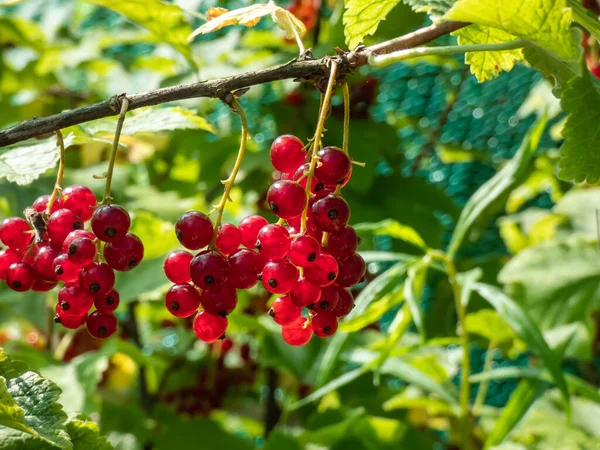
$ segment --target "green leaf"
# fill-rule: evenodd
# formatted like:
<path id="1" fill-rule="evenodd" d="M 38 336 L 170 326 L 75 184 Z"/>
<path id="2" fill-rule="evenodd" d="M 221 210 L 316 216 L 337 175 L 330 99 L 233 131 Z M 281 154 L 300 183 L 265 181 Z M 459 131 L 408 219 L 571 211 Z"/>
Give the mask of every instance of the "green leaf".
<path id="1" fill-rule="evenodd" d="M 171 222 L 162 220 L 151 213 L 146 211 L 137 211 L 133 217 L 130 231 L 138 236 L 144 244 L 144 258 L 151 259 L 164 256 L 167 252 L 178 245 L 178 242 L 175 234 L 173 231 L 173 225 Z"/>
<path id="2" fill-rule="evenodd" d="M 429 258 L 422 260 L 418 263 L 410 267 L 407 272 L 407 277 L 404 286 L 404 298 L 409 306 L 414 323 L 421 337 L 421 341 L 425 342 L 426 337 L 424 328 L 420 302 L 422 293 L 426 280 L 429 262 Z"/>
<path id="3" fill-rule="evenodd" d="M 404 225 L 393 219 L 387 219 L 380 222 L 374 223 L 360 223 L 354 226 L 357 232 L 367 231 L 371 231 L 376 235 L 386 235 L 392 238 L 401 240 L 407 242 L 424 250 L 427 250 L 427 246 L 423 239 L 412 227 Z"/>
<path id="4" fill-rule="evenodd" d="M 483 275 L 482 269 L 478 267 L 478 268 L 473 269 L 466 272 L 462 272 L 457 274 L 457 278 L 461 287 L 461 300 L 464 307 L 467 308 L 470 302 L 470 298 L 473 290 L 473 284 L 480 280 Z"/>
<path id="5" fill-rule="evenodd" d="M 569 394 L 566 382 L 562 370 L 560 358 L 550 349 L 543 337 L 539 329 L 524 310 L 513 300 L 496 287 L 481 283 L 474 284 L 474 289 L 495 308 L 503 319 L 512 327 L 515 332 L 529 347 L 532 351 L 536 352 L 541 359 L 545 367 L 549 370 L 554 382 L 561 392 L 565 403 L 565 411 L 570 414 Z"/>
<path id="6" fill-rule="evenodd" d="M 509 342 L 515 339 L 515 334 L 505 321 L 495 310 L 484 309 L 468 314 L 465 319 L 465 327 L 468 333 L 472 334 L 476 334 L 483 337 L 489 341 L 498 344 Z"/>
<path id="7" fill-rule="evenodd" d="M 600 21 L 597 15 L 590 10 L 585 8 L 582 3 L 578 0 L 567 0 L 567 4 L 572 10 L 573 16 L 575 21 L 581 25 L 591 34 L 598 40 L 600 40 Z"/>
<path id="8" fill-rule="evenodd" d="M 465 62 L 470 65 L 470 70 L 476 77 L 479 82 L 493 79 L 503 71 L 509 72 L 514 66 L 515 62 L 523 60 L 523 53 L 521 49 L 513 49 L 515 50 L 498 51 L 467 52 L 465 55 Z M 492 27 L 474 24 L 461 29 L 452 34 L 458 36 L 458 45 L 481 44 L 494 44 L 508 42 L 516 40 L 516 37 L 500 29 Z"/>
<path id="9" fill-rule="evenodd" d="M 43 48 L 45 37 L 43 32 L 40 28 L 38 24 L 23 19 L 18 17 L 0 17 L 0 44 L 19 45 L 33 48 L 37 50 L 42 50 Z"/>
<path id="10" fill-rule="evenodd" d="M 374 34 L 379 24 L 398 3 L 401 0 L 347 0 L 344 2 L 345 10 L 343 17 L 344 31 L 346 43 L 349 48 L 353 49 L 360 44 L 365 36 Z"/>
<path id="11" fill-rule="evenodd" d="M 100 431 L 98 425 L 81 414 L 70 417 L 66 424 L 67 429 L 73 445 L 73 450 L 110 450 L 114 448 L 107 442 L 105 438 L 100 435 Z"/>
<path id="12" fill-rule="evenodd" d="M 12 147 L 5 151 L 0 153 L 0 179 L 5 178 L 10 182 L 14 182 L 19 185 L 26 185 L 31 183 L 38 178 L 42 174 L 55 166 L 59 159 L 59 153 L 55 136 L 36 144 Z M 74 134 L 70 134 L 64 138 L 65 149 L 73 144 Z"/>
<path id="13" fill-rule="evenodd" d="M 144 259 L 132 273 L 126 272 L 117 274 L 115 288 L 120 292 L 120 301 L 124 304 L 138 299 L 145 295 L 154 296 L 164 287 L 169 283 L 164 274 L 163 267 L 164 257 L 146 260 Z M 131 278 L 134 274 L 135 282 L 132 282 Z"/>
<path id="14" fill-rule="evenodd" d="M 349 316 L 344 320 L 340 322 L 339 331 L 349 333 L 358 331 L 376 322 L 388 312 L 401 303 L 404 299 L 403 292 L 403 283 L 391 292 L 372 302 L 363 313 L 363 314 L 350 317 Z"/>
<path id="15" fill-rule="evenodd" d="M 569 234 L 576 234 L 581 236 L 586 239 L 593 240 L 597 239 L 596 211 L 600 209 L 600 188 L 590 188 L 586 186 L 584 189 L 570 189 L 558 202 L 553 209 L 553 212 L 568 219 L 570 226 Z"/>
<path id="16" fill-rule="evenodd" d="M 530 129 L 514 157 L 493 177 L 481 186 L 470 198 L 462 211 L 449 244 L 448 255 L 453 258 L 476 220 L 487 208 L 521 182 L 538 145 L 547 122 L 545 115 L 537 121 Z"/>
<path id="17" fill-rule="evenodd" d="M 408 396 L 403 392 L 392 397 L 382 405 L 385 411 L 391 411 L 399 409 L 405 409 L 412 410 L 423 409 L 430 415 L 435 416 L 445 415 L 443 416 L 458 416 L 456 408 L 451 406 L 448 402 L 438 399 L 423 397 L 414 397 Z"/>
<path id="18" fill-rule="evenodd" d="M 416 12 L 422 12 L 427 13 L 430 18 L 435 22 L 442 18 L 442 17 L 454 4 L 456 0 L 402 0 L 407 4 L 411 6 Z"/>
<path id="19" fill-rule="evenodd" d="M 494 446 L 500 444 L 521 420 L 535 401 L 543 391 L 544 383 L 535 379 L 525 379 L 519 383 L 517 389 L 513 392 L 507 405 L 503 408 L 494 428 L 486 440 L 484 448 L 489 448 Z"/>

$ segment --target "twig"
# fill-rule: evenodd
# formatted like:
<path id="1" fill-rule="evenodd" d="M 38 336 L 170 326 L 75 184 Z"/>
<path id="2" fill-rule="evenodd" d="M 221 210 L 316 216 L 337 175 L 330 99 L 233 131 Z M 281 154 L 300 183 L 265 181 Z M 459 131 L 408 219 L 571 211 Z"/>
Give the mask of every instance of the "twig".
<path id="1" fill-rule="evenodd" d="M 48 216 L 50 215 L 53 206 L 61 189 L 61 185 L 64 174 L 65 162 L 65 150 L 63 136 L 60 130 L 55 131 L 57 138 L 57 145 L 59 149 L 60 155 L 59 166 L 56 181 L 52 192 L 47 204 L 45 215 Z"/>

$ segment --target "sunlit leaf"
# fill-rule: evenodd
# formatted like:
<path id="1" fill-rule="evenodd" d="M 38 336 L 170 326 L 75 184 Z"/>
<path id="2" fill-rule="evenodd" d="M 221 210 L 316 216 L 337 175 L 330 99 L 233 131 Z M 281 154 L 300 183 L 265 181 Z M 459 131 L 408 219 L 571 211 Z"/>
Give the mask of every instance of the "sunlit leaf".
<path id="1" fill-rule="evenodd" d="M 358 224 L 354 227 L 358 232 L 365 231 L 370 231 L 377 235 L 386 235 L 392 238 L 401 240 L 412 244 L 425 250 L 427 249 L 427 245 L 419 234 L 412 227 L 404 225 L 395 220 L 389 219 L 375 223 L 362 223 Z"/>
<path id="2" fill-rule="evenodd" d="M 71 439 L 73 446 L 73 450 L 112 450 L 113 446 L 108 443 L 105 437 L 101 436 L 99 428 L 97 424 L 81 414 L 77 414 L 70 417 L 66 423 L 67 430 Z"/>
<path id="3" fill-rule="evenodd" d="M 362 41 L 365 36 L 374 34 L 379 24 L 398 3 L 400 0 L 347 0 L 344 2 L 345 10 L 343 20 L 346 43 L 350 49 L 354 49 Z"/>

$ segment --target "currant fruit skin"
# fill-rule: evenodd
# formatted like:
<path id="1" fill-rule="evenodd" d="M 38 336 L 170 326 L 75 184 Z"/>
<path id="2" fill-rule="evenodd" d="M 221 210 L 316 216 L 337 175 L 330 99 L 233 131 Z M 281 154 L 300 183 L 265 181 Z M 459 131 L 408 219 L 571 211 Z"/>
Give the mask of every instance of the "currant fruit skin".
<path id="1" fill-rule="evenodd" d="M 269 224 L 260 229 L 258 234 L 256 243 L 256 247 L 262 257 L 268 260 L 274 260 L 281 259 L 287 256 L 290 248 L 290 237 L 287 229 L 280 225 L 274 224 Z"/>
<path id="2" fill-rule="evenodd" d="M 355 253 L 358 248 L 359 243 L 359 239 L 355 229 L 350 226 L 346 226 L 338 230 L 330 233 L 328 237 L 328 242 L 325 251 L 338 259 L 343 259 L 348 257 Z"/>
<path id="3" fill-rule="evenodd" d="M 210 314 L 225 317 L 235 309 L 237 305 L 237 293 L 235 288 L 231 284 L 226 282 L 220 285 L 203 290 L 200 295 L 200 303 L 205 311 Z"/>
<path id="4" fill-rule="evenodd" d="M 229 266 L 227 282 L 231 284 L 238 289 L 248 289 L 254 286 L 258 281 L 258 276 L 262 271 L 266 261 L 256 252 L 246 249 L 240 249 L 231 255 L 228 259 Z"/>
<path id="5" fill-rule="evenodd" d="M 197 211 L 188 211 L 179 218 L 175 226 L 176 234 L 178 240 L 184 247 L 190 250 L 197 250 L 202 248 L 209 244 L 213 238 L 214 230 L 212 222 L 208 216 L 201 212 Z"/>
<path id="6" fill-rule="evenodd" d="M 115 311 L 118 307 L 120 302 L 120 295 L 117 290 L 113 289 L 107 293 L 101 296 L 97 296 L 93 298 L 94 305 L 98 311 L 105 312 L 111 312 Z"/>
<path id="7" fill-rule="evenodd" d="M 350 158 L 344 151 L 336 147 L 325 147 L 318 152 L 319 162 L 315 170 L 315 174 L 319 180 L 326 184 L 342 184 L 350 172 L 352 164 Z"/>
<path id="8" fill-rule="evenodd" d="M 42 195 L 33 202 L 32 207 L 36 212 L 41 213 L 45 213 L 46 209 L 47 209 L 47 205 L 50 199 L 50 195 Z M 55 201 L 52 207 L 50 212 L 51 214 L 57 210 L 60 209 L 59 205 L 60 201 Z"/>
<path id="9" fill-rule="evenodd" d="M 338 327 L 338 320 L 336 316 L 330 313 L 323 312 L 313 315 L 311 324 L 313 333 L 318 336 L 324 338 L 330 337 L 332 335 L 337 331 Z"/>
<path id="10" fill-rule="evenodd" d="M 97 238 L 91 231 L 80 229 L 70 232 L 64 240 L 62 246 L 62 252 L 67 254 L 70 245 L 75 239 L 80 238 L 87 238 L 93 241 Z"/>
<path id="11" fill-rule="evenodd" d="M 47 280 L 36 271 L 34 281 L 31 290 L 35 292 L 47 292 L 53 289 L 58 284 L 58 280 Z"/>
<path id="12" fill-rule="evenodd" d="M 94 262 L 83 268 L 79 275 L 79 282 L 82 289 L 87 293 L 92 296 L 105 294 L 113 289 L 115 281 L 115 274 L 111 267 L 104 263 L 98 262 Z"/>
<path id="13" fill-rule="evenodd" d="M 306 189 L 307 184 L 308 180 L 307 174 L 310 169 L 310 163 L 304 163 L 303 165 L 299 166 L 296 170 L 293 175 L 292 180 L 297 182 L 301 185 L 303 189 Z M 320 192 L 322 192 L 325 186 L 317 177 L 313 175 L 311 182 L 311 194 L 317 194 Z"/>
<path id="14" fill-rule="evenodd" d="M 282 337 L 284 341 L 288 344 L 292 346 L 302 346 L 308 343 L 312 336 L 312 329 L 310 325 L 307 325 L 307 318 L 301 317 L 295 321 L 290 324 L 286 325 L 282 327 Z"/>
<path id="15" fill-rule="evenodd" d="M 305 267 L 304 274 L 306 279 L 322 287 L 330 285 L 336 280 L 339 272 L 338 262 L 330 255 L 326 253 L 322 253 L 312 265 Z"/>
<path id="16" fill-rule="evenodd" d="M 31 241 L 33 236 L 31 232 L 29 224 L 23 219 L 19 217 L 11 217 L 4 220 L 0 225 L 0 241 L 13 250 L 20 250 L 26 247 Z"/>
<path id="17" fill-rule="evenodd" d="M 216 251 L 204 251 L 194 257 L 190 265 L 190 272 L 193 283 L 199 288 L 204 289 L 217 286 L 223 283 L 227 279 L 228 269 L 228 261 L 223 255 Z"/>
<path id="18" fill-rule="evenodd" d="M 102 312 L 98 310 L 88 316 L 86 320 L 86 326 L 91 336 L 97 339 L 106 339 L 117 331 L 118 321 L 115 315 L 111 312 Z"/>
<path id="19" fill-rule="evenodd" d="M 65 311 L 67 314 L 78 315 L 86 314 L 90 309 L 94 302 L 94 298 L 83 291 L 77 282 L 71 282 L 66 284 L 59 290 L 58 297 L 58 304 L 61 310 Z"/>
<path id="20" fill-rule="evenodd" d="M 298 138 L 292 135 L 282 135 L 275 139 L 272 144 L 270 151 L 270 159 L 272 164 L 275 169 L 283 173 L 287 173 L 294 172 L 305 161 L 306 155 L 303 142 Z"/>
<path id="21" fill-rule="evenodd" d="M 298 281 L 298 269 L 293 264 L 286 260 L 282 259 L 281 260 L 271 261 L 267 262 L 262 270 L 261 279 L 263 285 L 267 291 L 277 294 L 286 294 L 290 292 Z"/>
<path id="22" fill-rule="evenodd" d="M 57 279 L 60 281 L 67 282 L 73 281 L 78 279 L 81 269 L 81 267 L 75 264 L 70 261 L 67 254 L 64 253 L 55 258 L 52 267 Z"/>
<path id="23" fill-rule="evenodd" d="M 336 281 L 340 286 L 349 287 L 359 283 L 366 273 L 366 264 L 363 258 L 359 254 L 355 253 L 347 258 L 338 261 L 339 271 Z"/>
<path id="24" fill-rule="evenodd" d="M 180 283 L 188 283 L 191 281 L 190 268 L 190 264 L 194 256 L 189 252 L 182 250 L 172 252 L 168 255 L 164 263 L 163 268 L 165 274 L 170 281 L 177 284 Z"/>
<path id="25" fill-rule="evenodd" d="M 59 303 L 56 306 L 56 313 L 54 318 L 54 322 L 60 324 L 64 327 L 68 329 L 77 329 L 85 323 L 87 319 L 87 313 L 80 315 L 69 314 L 68 312 L 61 309 Z"/>
<path id="26" fill-rule="evenodd" d="M 318 313 L 325 312 L 329 312 L 335 309 L 339 300 L 339 294 L 337 289 L 333 286 L 327 286 L 322 289 L 320 299 L 312 305 L 308 306 L 315 312 Z"/>
<path id="27" fill-rule="evenodd" d="M 257 239 L 258 234 L 261 229 L 268 224 L 267 219 L 257 215 L 253 215 L 245 218 L 241 221 L 239 225 L 239 229 L 241 233 L 241 237 L 242 245 L 250 249 L 254 249 Z"/>
<path id="28" fill-rule="evenodd" d="M 287 180 L 281 180 L 272 184 L 267 192 L 267 202 L 272 212 L 277 216 L 284 219 L 292 218 L 301 214 L 306 204 L 307 199 L 305 190 L 299 183 Z"/>
<path id="29" fill-rule="evenodd" d="M 89 264 L 93 261 L 96 254 L 96 246 L 92 240 L 86 237 L 80 237 L 72 240 L 67 250 L 67 254 L 70 261 L 74 264 L 80 266 L 84 266 Z"/>
<path id="30" fill-rule="evenodd" d="M 33 263 L 33 267 L 44 279 L 49 280 L 53 280 L 57 279 L 55 272 L 54 274 L 53 264 L 55 259 L 60 255 L 60 251 L 49 245 L 41 247 L 36 255 L 35 255 Z"/>
<path id="31" fill-rule="evenodd" d="M 6 273 L 11 265 L 17 263 L 21 262 L 21 258 L 16 251 L 8 248 L 6 249 L 0 250 L 0 280 L 6 280 Z"/>
<path id="32" fill-rule="evenodd" d="M 18 292 L 24 292 L 29 290 L 32 288 L 35 278 L 35 272 L 31 265 L 26 263 L 19 262 L 10 265 L 6 273 L 6 282 L 9 288 Z"/>
<path id="33" fill-rule="evenodd" d="M 338 302 L 334 308 L 330 310 L 330 313 L 337 317 L 344 317 L 350 313 L 354 307 L 354 298 L 351 292 L 347 289 L 333 284 L 332 288 L 336 290 L 338 298 Z"/>
<path id="34" fill-rule="evenodd" d="M 207 343 L 214 342 L 224 335 L 228 325 L 228 319 L 216 315 L 212 315 L 205 311 L 200 311 L 193 320 L 193 330 L 199 339 Z"/>
<path id="35" fill-rule="evenodd" d="M 131 222 L 130 216 L 126 210 L 120 206 L 112 204 L 110 205 L 103 205 L 97 208 L 94 212 L 91 219 L 91 226 L 93 232 L 97 238 L 105 242 L 117 241 L 123 238 L 129 230 Z"/>
<path id="36" fill-rule="evenodd" d="M 314 263 L 320 255 L 320 251 L 321 247 L 318 241 L 312 237 L 307 235 L 298 235 L 292 240 L 288 256 L 291 262 L 298 267 L 306 267 Z"/>
<path id="37" fill-rule="evenodd" d="M 84 222 L 73 212 L 67 209 L 62 208 L 53 213 L 48 219 L 47 226 L 48 233 L 50 240 L 54 246 L 60 247 L 68 234 L 75 230 L 83 229 Z"/>
<path id="38" fill-rule="evenodd" d="M 189 284 L 182 283 L 173 285 L 168 291 L 165 297 L 165 304 L 170 313 L 175 316 L 181 318 L 189 317 L 195 313 L 200 305 L 200 295 L 196 288 Z"/>
<path id="39" fill-rule="evenodd" d="M 80 217 L 82 221 L 86 222 L 91 218 L 94 212 L 97 202 L 96 198 L 92 190 L 87 187 L 80 185 L 72 185 L 64 189 L 62 193 L 61 203 L 61 207 L 70 210 Z"/>
<path id="40" fill-rule="evenodd" d="M 290 300 L 297 306 L 301 308 L 317 303 L 321 297 L 321 287 L 316 284 L 312 283 L 304 278 L 300 278 L 297 283 L 289 294 Z"/>
<path id="41" fill-rule="evenodd" d="M 269 314 L 277 324 L 284 326 L 290 324 L 300 318 L 302 310 L 290 300 L 289 296 L 284 296 L 276 299 L 273 303 L 269 312 Z"/>
<path id="42" fill-rule="evenodd" d="M 132 270 L 140 264 L 144 256 L 144 247 L 142 242 L 139 237 L 132 233 L 127 233 L 122 240 L 110 242 L 105 245 L 103 253 L 107 264 L 115 270 L 124 272 Z"/>
<path id="43" fill-rule="evenodd" d="M 315 202 L 311 207 L 311 216 L 319 227 L 321 229 L 326 232 L 333 232 L 342 229 L 348 222 L 350 215 L 350 209 L 348 203 L 341 197 L 333 195 L 329 195 Z"/>
<path id="44" fill-rule="evenodd" d="M 242 234 L 240 230 L 234 225 L 230 223 L 223 223 L 220 227 L 218 231 L 216 239 L 215 244 L 217 248 L 223 255 L 228 256 L 232 253 L 236 251 L 239 247 L 242 241 Z"/>

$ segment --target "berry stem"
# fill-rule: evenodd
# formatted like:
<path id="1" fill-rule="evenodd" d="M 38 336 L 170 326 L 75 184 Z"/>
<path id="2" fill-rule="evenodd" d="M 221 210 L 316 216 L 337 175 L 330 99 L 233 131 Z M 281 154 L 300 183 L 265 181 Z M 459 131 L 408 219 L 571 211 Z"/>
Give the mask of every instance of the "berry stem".
<path id="1" fill-rule="evenodd" d="M 489 380 L 485 378 L 480 384 L 474 404 L 473 409 L 473 415 L 478 416 L 482 407 L 483 407 L 486 397 L 488 389 L 489 384 Z M 490 341 L 487 351 L 482 372 L 484 373 L 490 370 L 491 364 L 493 360 L 494 351 L 496 347 L 496 343 L 494 341 Z"/>
<path id="2" fill-rule="evenodd" d="M 343 144 L 342 149 L 347 155 L 349 152 L 349 139 L 350 117 L 350 96 L 348 84 L 347 82 L 344 82 L 342 86 L 343 97 L 344 109 L 343 134 Z"/>
<path id="3" fill-rule="evenodd" d="M 112 200 L 111 193 L 111 185 L 115 162 L 118 149 L 120 136 L 125 118 L 129 105 L 129 100 L 124 95 L 121 100 L 121 107 L 117 123 L 109 164 L 106 176 L 106 180 L 104 196 L 101 204 L 110 204 Z"/>
<path id="4" fill-rule="evenodd" d="M 336 76 L 338 64 L 332 60 L 331 63 L 331 70 L 325 94 L 322 97 L 322 101 L 319 118 L 316 129 L 310 156 L 310 166 L 307 174 L 306 193 L 307 198 L 305 207 L 302 213 L 300 234 L 304 234 L 306 231 L 306 227 L 309 203 L 313 176 L 318 160 L 317 153 L 319 149 L 324 128 L 325 121 L 327 117 Z"/>
<path id="5" fill-rule="evenodd" d="M 62 133 L 59 129 L 58 131 L 56 131 L 57 140 L 57 144 L 60 153 L 59 166 L 56 181 L 51 195 L 48 201 L 45 213 L 46 216 L 49 216 L 52 208 L 57 198 L 61 188 L 61 185 L 64 174 L 65 162 L 65 150 L 63 137 Z"/>

